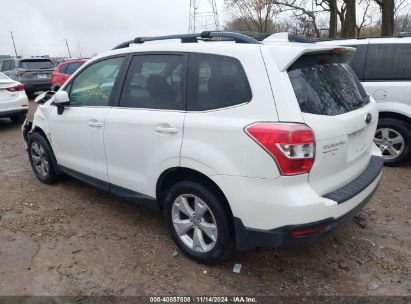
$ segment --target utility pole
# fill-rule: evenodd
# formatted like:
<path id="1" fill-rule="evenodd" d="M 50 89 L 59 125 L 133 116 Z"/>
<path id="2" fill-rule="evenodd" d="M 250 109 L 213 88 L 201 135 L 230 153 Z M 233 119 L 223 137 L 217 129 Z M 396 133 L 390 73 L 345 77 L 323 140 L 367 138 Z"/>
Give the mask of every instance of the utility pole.
<path id="1" fill-rule="evenodd" d="M 66 44 L 69 55 L 70 59 L 71 58 L 71 54 L 68 43 L 67 38 L 64 39 Z"/>
<path id="2" fill-rule="evenodd" d="M 80 42 L 81 41 L 77 40 L 78 46 L 80 57 L 81 59 L 82 57 L 82 53 L 80 45 Z"/>
<path id="3" fill-rule="evenodd" d="M 200 1 L 202 0 L 190 0 L 189 13 L 189 28 L 188 33 L 194 33 L 198 30 L 219 30 L 220 28 L 218 12 L 218 9 L 216 4 L 216 0 Z M 214 21 L 210 23 L 208 19 L 212 19 Z M 202 3 L 202 5 L 199 4 Z"/>
<path id="4" fill-rule="evenodd" d="M 16 58 L 18 56 L 17 53 L 15 42 L 12 30 L 10 33 L 11 33 L 11 36 L 14 48 Z"/>

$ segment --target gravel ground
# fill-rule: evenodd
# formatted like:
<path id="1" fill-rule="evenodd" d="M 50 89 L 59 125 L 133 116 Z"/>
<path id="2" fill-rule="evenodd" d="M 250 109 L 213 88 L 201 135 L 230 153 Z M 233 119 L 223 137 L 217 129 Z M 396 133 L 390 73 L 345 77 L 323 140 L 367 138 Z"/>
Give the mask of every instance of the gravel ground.
<path id="1" fill-rule="evenodd" d="M 217 266 L 206 266 L 193 262 L 180 253 L 174 258 L 171 253 L 176 248 L 167 233 L 161 214 L 140 208 L 124 200 L 108 194 L 68 177 L 64 177 L 56 184 L 50 186 L 40 183 L 32 173 L 21 138 L 20 127 L 12 124 L 7 120 L 0 120 L 0 295 L 248 295 L 411 295 L 411 219 L 410 215 L 411 199 L 411 165 L 400 168 L 385 168 L 381 184 L 374 198 L 357 216 L 314 244 L 300 249 L 257 251 L 236 254 L 231 261 Z M 243 264 L 241 273 L 237 274 L 232 271 L 234 262 Z"/>

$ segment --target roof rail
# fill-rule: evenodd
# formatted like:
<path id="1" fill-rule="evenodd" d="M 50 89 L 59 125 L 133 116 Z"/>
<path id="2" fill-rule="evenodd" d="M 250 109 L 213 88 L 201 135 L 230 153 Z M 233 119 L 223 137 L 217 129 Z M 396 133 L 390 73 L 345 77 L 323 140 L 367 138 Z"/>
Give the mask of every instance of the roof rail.
<path id="1" fill-rule="evenodd" d="M 188 34 L 172 35 L 163 36 L 145 37 L 138 37 L 132 40 L 124 42 L 112 49 L 114 50 L 128 47 L 132 44 L 141 44 L 145 42 L 151 41 L 155 41 L 176 39 L 180 39 L 182 43 L 194 43 L 199 41 L 210 41 L 214 38 L 225 38 L 224 41 L 229 40 L 233 41 L 237 43 L 256 44 L 260 44 L 260 42 L 252 38 L 242 34 L 233 32 L 213 31 L 205 31 L 201 33 Z"/>

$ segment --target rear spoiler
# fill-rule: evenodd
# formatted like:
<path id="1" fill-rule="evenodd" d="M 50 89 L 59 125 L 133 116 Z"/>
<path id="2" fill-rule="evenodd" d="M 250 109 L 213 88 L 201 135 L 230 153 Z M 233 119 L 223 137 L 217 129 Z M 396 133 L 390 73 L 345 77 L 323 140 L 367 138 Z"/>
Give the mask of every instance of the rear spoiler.
<path id="1" fill-rule="evenodd" d="M 273 43 L 267 42 L 263 44 L 266 44 L 269 48 L 277 65 L 281 71 L 285 71 L 299 58 L 304 55 L 309 54 L 334 53 L 342 56 L 344 62 L 349 63 L 355 54 L 356 49 L 351 47 L 345 47 L 325 45 L 294 44 L 288 43 Z"/>

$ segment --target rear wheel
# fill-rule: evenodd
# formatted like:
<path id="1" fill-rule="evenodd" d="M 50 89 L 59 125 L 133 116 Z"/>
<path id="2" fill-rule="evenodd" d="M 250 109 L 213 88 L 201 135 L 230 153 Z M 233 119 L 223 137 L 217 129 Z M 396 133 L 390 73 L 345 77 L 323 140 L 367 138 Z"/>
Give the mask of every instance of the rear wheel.
<path id="1" fill-rule="evenodd" d="M 17 114 L 10 116 L 11 121 L 16 124 L 22 124 L 24 121 L 26 117 L 26 114 L 24 113 L 21 113 Z"/>
<path id="2" fill-rule="evenodd" d="M 379 121 L 377 130 L 375 136 L 374 141 L 376 145 L 380 148 L 382 155 L 384 159 L 385 165 L 389 166 L 393 166 L 400 165 L 409 160 L 411 155 L 411 128 L 406 123 L 396 119 L 392 118 L 381 118 Z"/>
<path id="3" fill-rule="evenodd" d="M 183 181 L 175 184 L 168 190 L 165 201 L 164 211 L 168 229 L 178 247 L 189 257 L 199 262 L 206 263 L 217 263 L 223 261 L 229 257 L 232 252 L 233 244 L 233 239 L 230 224 L 229 216 L 219 196 L 211 190 L 196 182 Z"/>
<path id="4" fill-rule="evenodd" d="M 37 178 L 44 183 L 50 184 L 57 180 L 57 176 L 54 159 L 54 155 L 50 146 L 46 139 L 42 135 L 38 133 L 34 133 L 29 137 L 28 147 L 28 151 L 31 165 L 34 172 Z"/>

